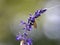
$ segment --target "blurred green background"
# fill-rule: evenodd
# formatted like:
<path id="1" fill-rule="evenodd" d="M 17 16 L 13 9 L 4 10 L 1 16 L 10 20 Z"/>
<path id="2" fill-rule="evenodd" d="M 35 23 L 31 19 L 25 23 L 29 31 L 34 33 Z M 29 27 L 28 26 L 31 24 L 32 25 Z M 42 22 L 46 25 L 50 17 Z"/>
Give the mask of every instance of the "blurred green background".
<path id="1" fill-rule="evenodd" d="M 30 15 L 29 14 L 33 13 L 32 14 L 38 9 L 39 9 L 43 8 L 45 4 L 46 4 L 48 0 L 0 0 L 0 45 L 19 45 L 19 41 L 16 40 L 16 36 L 13 34 L 11 30 L 12 30 L 11 27 L 12 25 L 12 28 L 13 28 L 12 24 L 13 25 L 14 20 L 15 22 L 16 20 L 15 24 L 18 23 L 19 25 L 19 20 L 23 19 L 21 20 L 28 19 L 26 18 Z M 56 40 L 52 40 L 47 38 L 43 35 L 44 36 L 39 39 L 34 41 L 33 40 L 33 45 L 57 45 L 58 43 L 58 41 Z M 42 20 L 40 19 L 45 16 L 42 16 L 41 17 L 40 16 L 38 20 L 37 18 L 37 22 L 38 22 L 42 21 L 41 24 L 42 27 L 43 20 L 42 22 L 43 18 Z M 26 17 L 25 18 L 25 16 L 26 16 Z M 16 17 L 17 17 L 17 18 L 16 19 Z M 17 19 L 18 19 L 18 20 L 17 21 Z M 40 20 L 40 21 L 39 21 L 39 20 Z"/>

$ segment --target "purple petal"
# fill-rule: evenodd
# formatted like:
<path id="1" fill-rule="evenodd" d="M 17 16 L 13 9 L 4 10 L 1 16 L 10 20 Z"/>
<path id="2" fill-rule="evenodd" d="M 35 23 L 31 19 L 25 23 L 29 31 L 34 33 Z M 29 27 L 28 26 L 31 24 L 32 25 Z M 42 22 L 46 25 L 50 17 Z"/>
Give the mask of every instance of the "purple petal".
<path id="1" fill-rule="evenodd" d="M 17 40 L 20 40 L 21 38 L 21 36 L 16 37 Z"/>
<path id="2" fill-rule="evenodd" d="M 23 34 L 22 36 L 19 32 L 18 35 L 16 37 L 17 40 L 21 40 L 23 36 Z"/>
<path id="3" fill-rule="evenodd" d="M 28 35 L 25 31 L 24 34 L 23 32 L 24 36 L 28 36 Z"/>
<path id="4" fill-rule="evenodd" d="M 40 12 L 43 13 L 48 9 L 41 9 Z"/>
<path id="5" fill-rule="evenodd" d="M 32 39 L 30 37 L 27 41 L 28 44 L 31 45 L 32 45 Z"/>
<path id="6" fill-rule="evenodd" d="M 19 22 L 22 24 L 26 24 L 26 22 L 22 21 Z"/>
<path id="7" fill-rule="evenodd" d="M 45 12 L 47 9 L 43 9 L 36 11 L 34 15 L 35 18 L 39 18 L 37 17 L 41 16 L 41 14 Z"/>

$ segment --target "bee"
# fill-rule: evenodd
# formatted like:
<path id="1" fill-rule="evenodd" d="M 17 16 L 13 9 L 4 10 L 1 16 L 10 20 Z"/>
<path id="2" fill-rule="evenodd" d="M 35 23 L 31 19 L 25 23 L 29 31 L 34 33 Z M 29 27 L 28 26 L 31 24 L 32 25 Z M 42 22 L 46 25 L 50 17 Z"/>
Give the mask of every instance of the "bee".
<path id="1" fill-rule="evenodd" d="M 37 24 L 35 20 L 33 27 L 34 25 L 34 28 L 37 28 Z"/>

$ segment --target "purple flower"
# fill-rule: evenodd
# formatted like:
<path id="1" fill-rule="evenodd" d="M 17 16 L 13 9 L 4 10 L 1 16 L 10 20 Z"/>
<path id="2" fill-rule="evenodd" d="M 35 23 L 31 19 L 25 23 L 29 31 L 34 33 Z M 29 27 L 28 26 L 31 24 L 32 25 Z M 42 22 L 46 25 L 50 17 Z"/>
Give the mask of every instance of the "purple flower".
<path id="1" fill-rule="evenodd" d="M 34 18 L 39 18 L 37 17 L 41 16 L 41 14 L 45 12 L 47 9 L 40 9 L 42 10 L 37 10 L 34 15 Z"/>
<path id="2" fill-rule="evenodd" d="M 20 34 L 20 32 L 16 37 L 17 40 L 26 40 L 28 35 L 27 34 L 27 33 Z"/>
<path id="3" fill-rule="evenodd" d="M 28 31 L 32 30 L 32 26 L 28 24 L 25 24 L 25 27 L 22 29 Z"/>
<path id="4" fill-rule="evenodd" d="M 20 41 L 24 40 L 24 44 L 27 44 L 28 45 L 28 44 L 31 45 L 32 45 L 32 41 L 29 37 L 28 39 L 28 35 L 25 31 L 22 35 L 20 34 L 18 34 L 16 39 L 18 40 L 22 40 Z"/>
<path id="5" fill-rule="evenodd" d="M 23 39 L 23 35 L 19 34 L 16 36 L 17 41 L 18 40 L 19 40 Z"/>
<path id="6" fill-rule="evenodd" d="M 32 30 L 32 25 L 23 21 L 19 22 L 23 25 L 24 25 L 26 26 L 22 29 L 24 30 L 28 30 L 28 31 Z"/>
<path id="7" fill-rule="evenodd" d="M 26 22 L 22 21 L 19 22 L 22 24 L 26 24 Z"/>
<path id="8" fill-rule="evenodd" d="M 28 35 L 25 31 L 23 34 L 24 36 L 28 36 Z"/>
<path id="9" fill-rule="evenodd" d="M 42 9 L 41 8 L 40 13 L 44 13 L 47 9 Z"/>
<path id="10" fill-rule="evenodd" d="M 32 16 L 28 18 L 28 23 L 32 25 L 34 25 L 32 24 L 36 21 L 35 20 L 34 16 Z"/>
<path id="11" fill-rule="evenodd" d="M 28 19 L 28 25 L 30 30 L 32 30 L 32 26 L 34 25 L 35 20 L 34 16 L 31 15 Z"/>
<path id="12" fill-rule="evenodd" d="M 30 37 L 28 40 L 27 38 L 27 43 L 30 45 L 32 45 L 32 39 Z"/>

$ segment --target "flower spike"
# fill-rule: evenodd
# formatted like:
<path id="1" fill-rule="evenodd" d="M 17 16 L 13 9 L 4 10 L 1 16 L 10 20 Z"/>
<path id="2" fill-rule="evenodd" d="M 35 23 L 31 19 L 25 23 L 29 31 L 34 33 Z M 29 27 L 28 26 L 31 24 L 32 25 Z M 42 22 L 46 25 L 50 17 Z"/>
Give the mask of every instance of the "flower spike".
<path id="1" fill-rule="evenodd" d="M 20 40 L 20 45 L 32 45 L 32 39 L 30 38 L 28 38 L 28 34 L 27 31 L 30 31 L 32 30 L 32 26 L 34 26 L 34 28 L 37 28 L 37 25 L 35 19 L 36 21 L 36 17 L 37 19 L 40 15 L 41 17 L 41 13 L 42 14 L 48 9 L 40 9 L 42 10 L 37 10 L 33 16 L 31 13 L 29 18 L 28 16 L 27 22 L 22 21 L 20 22 L 23 26 L 24 25 L 26 26 L 22 29 L 26 31 L 27 32 L 25 32 L 22 34 L 19 33 L 16 37 L 17 40 Z"/>

